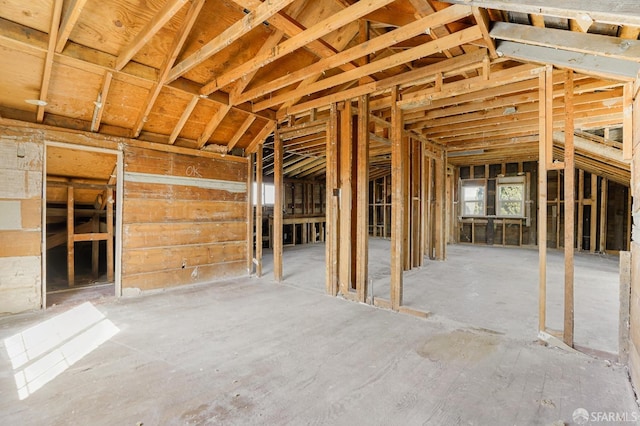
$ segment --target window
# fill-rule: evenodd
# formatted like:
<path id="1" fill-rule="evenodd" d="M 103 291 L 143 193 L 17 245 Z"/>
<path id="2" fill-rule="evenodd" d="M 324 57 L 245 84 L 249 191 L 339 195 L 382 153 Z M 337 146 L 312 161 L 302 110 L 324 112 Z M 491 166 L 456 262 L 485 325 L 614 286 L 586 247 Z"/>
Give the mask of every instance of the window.
<path id="1" fill-rule="evenodd" d="M 484 180 L 462 180 L 461 185 L 462 211 L 462 217 L 471 216 L 485 216 L 485 195 L 486 189 Z"/>
<path id="2" fill-rule="evenodd" d="M 524 205 L 525 191 L 525 176 L 516 176 L 514 177 L 506 177 L 498 178 L 497 183 L 496 210 L 497 216 L 510 217 L 524 217 L 525 215 Z"/>
<path id="3" fill-rule="evenodd" d="M 262 183 L 262 201 L 263 205 L 273 205 L 275 201 L 275 186 L 272 184 L 266 184 Z M 257 183 L 253 181 L 253 205 L 257 205 Z"/>

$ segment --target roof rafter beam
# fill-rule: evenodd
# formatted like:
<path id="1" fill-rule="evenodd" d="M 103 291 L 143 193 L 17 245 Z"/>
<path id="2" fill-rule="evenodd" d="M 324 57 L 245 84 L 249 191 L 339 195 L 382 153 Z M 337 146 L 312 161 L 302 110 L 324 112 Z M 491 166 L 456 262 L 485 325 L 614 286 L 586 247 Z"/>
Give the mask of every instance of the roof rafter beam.
<path id="1" fill-rule="evenodd" d="M 99 130 L 101 121 L 110 87 L 113 75 L 111 71 L 106 72 L 103 80 L 103 84 L 101 90 L 98 95 L 95 103 L 93 117 L 91 125 L 91 131 L 96 132 Z"/>
<path id="2" fill-rule="evenodd" d="M 472 42 L 483 37 L 478 26 L 473 26 L 442 38 L 425 43 L 416 47 L 379 60 L 360 67 L 354 70 L 342 73 L 319 81 L 306 87 L 285 93 L 255 104 L 254 111 L 259 111 L 282 103 L 292 98 L 300 97 L 356 80 L 364 75 L 368 75 L 436 53 L 450 47 Z M 377 83 L 368 83 L 374 85 Z"/>
<path id="3" fill-rule="evenodd" d="M 175 38 L 171 47 L 160 68 L 158 80 L 149 93 L 144 103 L 145 107 L 140 111 L 132 132 L 134 137 L 138 137 L 157 99 L 163 87 L 163 82 L 166 78 L 177 57 L 201 10 L 204 4 L 204 0 L 194 0 L 186 15 L 182 26 Z"/>
<path id="4" fill-rule="evenodd" d="M 232 150 L 245 133 L 250 127 L 256 119 L 256 117 L 250 114 L 239 127 L 236 132 L 230 140 L 227 147 L 228 152 Z"/>
<path id="5" fill-rule="evenodd" d="M 76 24 L 85 5 L 88 0 L 71 0 L 62 18 L 59 30 L 58 38 L 56 43 L 55 50 L 58 53 L 62 52 L 72 31 Z"/>
<path id="6" fill-rule="evenodd" d="M 294 36 L 281 43 L 271 51 L 256 56 L 250 60 L 235 68 L 215 78 L 215 80 L 203 87 L 202 94 L 208 94 L 235 81 L 240 78 L 249 73 L 255 71 L 276 60 L 303 47 L 311 42 L 320 38 L 365 15 L 370 12 L 393 2 L 395 0 L 361 0 L 353 5 L 323 20 Z"/>
<path id="7" fill-rule="evenodd" d="M 134 38 L 124 49 L 117 58 L 115 65 L 115 70 L 121 70 L 146 43 L 181 9 L 188 0 L 169 0 L 144 27 L 143 29 L 138 32 Z"/>
<path id="8" fill-rule="evenodd" d="M 295 0 L 273 0 L 263 3 L 253 11 L 244 16 L 241 20 L 230 26 L 199 49 L 180 62 L 172 68 L 167 77 L 166 83 L 174 80 L 200 64 L 258 26 Z"/>
<path id="9" fill-rule="evenodd" d="M 423 33 L 425 28 L 454 21 L 471 15 L 471 9 L 463 6 L 453 6 L 387 33 L 383 35 L 321 60 L 311 65 L 278 78 L 244 93 L 236 99 L 231 99 L 231 103 L 242 103 L 267 94 L 320 73 L 328 69 L 334 68 L 411 38 Z"/>
<path id="10" fill-rule="evenodd" d="M 636 0 L 619 0 L 615 2 L 595 0 L 564 0 L 560 2 L 556 0 L 440 0 L 446 3 L 457 4 L 464 4 L 483 8 L 517 12 L 531 14 L 538 14 L 582 21 L 593 21 L 616 25 L 623 25 L 640 26 L 640 10 Z"/>
<path id="11" fill-rule="evenodd" d="M 178 122 L 174 128 L 169 138 L 168 144 L 174 144 L 180 133 L 191 115 L 197 104 L 199 100 L 199 96 L 193 96 L 192 98 L 183 112 Z"/>
<path id="12" fill-rule="evenodd" d="M 53 65 L 53 61 L 55 52 L 55 48 L 62 11 L 63 0 L 56 0 L 53 4 L 53 10 L 48 43 L 43 70 L 39 99 L 46 102 L 48 95 L 49 87 Z M 41 124 L 44 119 L 44 107 L 46 105 L 39 105 L 37 109 L 36 118 L 37 122 Z"/>

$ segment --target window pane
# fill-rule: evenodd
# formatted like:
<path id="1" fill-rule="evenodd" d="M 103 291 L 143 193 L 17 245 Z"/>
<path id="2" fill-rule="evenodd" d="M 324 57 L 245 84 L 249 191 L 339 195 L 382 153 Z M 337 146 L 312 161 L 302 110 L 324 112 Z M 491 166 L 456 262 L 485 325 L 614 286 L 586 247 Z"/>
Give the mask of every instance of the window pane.
<path id="1" fill-rule="evenodd" d="M 502 201 L 500 207 L 500 215 L 518 216 L 522 216 L 522 203 L 519 201 Z"/>
<path id="2" fill-rule="evenodd" d="M 464 203 L 464 215 L 474 215 L 472 216 L 484 215 L 484 203 L 480 201 L 479 202 L 473 201 L 468 201 Z"/>
<path id="3" fill-rule="evenodd" d="M 498 186 L 498 214 L 502 216 L 515 216 L 522 217 L 524 214 L 523 210 L 524 192 L 524 184 L 518 183 L 512 184 L 502 184 Z"/>

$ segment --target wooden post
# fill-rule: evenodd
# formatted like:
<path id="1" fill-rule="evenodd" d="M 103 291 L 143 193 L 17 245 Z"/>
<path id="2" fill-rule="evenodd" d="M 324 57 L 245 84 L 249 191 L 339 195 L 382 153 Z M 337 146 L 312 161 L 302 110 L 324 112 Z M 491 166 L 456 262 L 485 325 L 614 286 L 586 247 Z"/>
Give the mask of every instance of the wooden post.
<path id="1" fill-rule="evenodd" d="M 584 171 L 579 169 L 578 188 L 578 196 L 577 233 L 577 250 L 582 252 L 583 237 L 584 215 Z"/>
<path id="2" fill-rule="evenodd" d="M 326 143 L 326 210 L 325 217 L 326 221 L 325 228 L 326 260 L 326 292 L 333 296 L 337 296 L 338 286 L 338 259 L 337 255 L 338 245 L 338 198 L 335 193 L 338 189 L 337 163 L 338 159 L 338 116 L 336 104 L 331 104 Z"/>
<path id="3" fill-rule="evenodd" d="M 368 229 L 369 190 L 369 97 L 367 95 L 359 97 L 358 110 L 358 131 L 357 164 L 356 170 L 357 176 L 357 220 L 356 263 L 356 289 L 359 302 L 366 302 L 368 274 L 368 244 L 369 234 Z"/>
<path id="4" fill-rule="evenodd" d="M 632 253 L 629 251 L 620 251 L 619 256 L 620 281 L 619 296 L 620 310 L 619 315 L 618 348 L 619 362 L 624 365 L 628 363 L 629 351 L 630 317 L 631 294 L 632 272 Z"/>
<path id="5" fill-rule="evenodd" d="M 418 141 L 412 141 L 411 148 L 412 152 L 411 161 L 411 177 L 410 181 L 411 191 L 411 222 L 410 226 L 411 246 L 411 267 L 422 267 L 420 244 L 420 236 L 422 217 L 420 213 L 421 177 L 421 157 L 422 153 L 421 148 L 422 144 Z"/>
<path id="6" fill-rule="evenodd" d="M 252 154 L 247 157 L 247 214 L 247 249 L 246 258 L 247 274 L 250 275 L 253 273 L 254 245 L 254 216 L 253 193 L 253 186 L 254 156 Z"/>
<path id="7" fill-rule="evenodd" d="M 92 275 L 93 279 L 99 278 L 99 249 L 100 241 L 92 241 L 92 251 L 91 249 L 92 257 Z M 99 230 L 100 225 L 99 214 L 95 214 L 92 218 L 92 233 L 100 233 L 100 228 Z"/>
<path id="8" fill-rule="evenodd" d="M 425 256 L 427 249 L 428 240 L 427 236 L 429 216 L 428 215 L 428 187 L 429 183 L 428 174 L 428 164 L 429 158 L 426 154 L 426 146 L 425 142 L 421 142 L 420 171 L 421 180 L 420 187 L 420 216 L 421 220 L 420 229 L 420 264 L 423 265 Z"/>
<path id="9" fill-rule="evenodd" d="M 608 191 L 608 180 L 605 178 L 601 178 L 600 205 L 600 231 L 599 236 L 600 240 L 599 245 L 599 252 L 604 253 L 606 250 L 607 228 L 607 213 Z"/>
<path id="10" fill-rule="evenodd" d="M 74 259 L 75 259 L 74 248 L 74 188 L 70 184 L 67 188 L 67 269 L 68 283 L 69 287 L 73 287 L 75 284 L 75 270 Z"/>
<path id="11" fill-rule="evenodd" d="M 352 202 L 352 163 L 353 159 L 352 142 L 352 137 L 353 127 L 351 101 L 347 100 L 343 109 L 340 114 L 340 132 L 339 141 L 340 163 L 340 180 L 339 232 L 341 237 L 339 251 L 339 286 L 341 294 L 348 294 L 351 286 L 351 279 L 352 275 L 351 266 L 352 241 L 350 237 L 351 233 L 352 218 L 351 214 Z"/>
<path id="12" fill-rule="evenodd" d="M 412 211 L 411 210 L 411 187 L 410 183 L 411 171 L 411 148 L 412 140 L 403 135 L 404 139 L 402 143 L 402 169 L 403 201 L 403 211 L 405 216 L 403 222 L 402 234 L 403 250 L 403 268 L 405 272 L 411 269 L 411 255 L 410 232 Z"/>
<path id="13" fill-rule="evenodd" d="M 426 169 L 427 195 L 427 203 L 426 201 L 427 215 L 426 234 L 425 249 L 428 257 L 433 260 L 435 258 L 434 247 L 434 204 L 434 168 L 435 161 L 431 158 L 427 158 Z"/>
<path id="14" fill-rule="evenodd" d="M 435 161 L 435 196 L 436 198 L 434 220 L 435 218 L 435 258 L 438 260 L 445 260 L 446 241 L 447 231 L 445 227 L 446 225 L 446 199 L 446 154 L 442 150 Z"/>
<path id="15" fill-rule="evenodd" d="M 283 280 L 283 266 L 282 262 L 283 246 L 283 199 L 284 193 L 283 170 L 283 144 L 279 134 L 279 130 L 277 126 L 274 132 L 274 187 L 275 185 L 274 208 L 273 240 L 273 263 L 274 279 L 279 282 Z"/>
<path id="16" fill-rule="evenodd" d="M 547 94 L 547 86 L 546 82 L 552 75 L 551 70 L 547 67 L 546 72 L 539 74 L 539 153 L 538 194 L 538 238 L 539 260 L 539 331 L 546 331 L 546 273 L 547 219 L 547 141 L 552 135 L 547 135 L 546 124 L 551 115 L 547 116 L 546 109 L 546 99 L 553 94 Z"/>
<path id="17" fill-rule="evenodd" d="M 574 136 L 573 71 L 569 70 L 565 75 L 565 119 L 564 176 L 564 254 L 565 266 L 564 289 L 564 327 L 563 340 L 569 346 L 573 347 L 574 325 L 574 253 L 575 235 L 574 231 L 575 209 L 575 177 L 574 154 Z M 592 224 L 595 218 L 592 215 Z"/>
<path id="18" fill-rule="evenodd" d="M 107 240 L 106 244 L 107 248 L 107 280 L 110 282 L 114 281 L 114 206 L 115 202 L 113 188 L 107 188 L 107 202 L 106 206 L 107 212 L 106 218 L 107 232 Z"/>
<path id="19" fill-rule="evenodd" d="M 262 270 L 263 240 L 262 236 L 263 230 L 263 147 L 261 143 L 256 150 L 256 204 L 255 209 L 256 225 L 255 224 L 256 232 L 256 247 L 255 251 L 256 263 L 256 275 L 261 278 L 262 274 Z"/>
<path id="20" fill-rule="evenodd" d="M 403 229 L 405 217 L 404 206 L 404 200 L 405 196 L 402 176 L 403 168 L 407 164 L 402 165 L 403 155 L 403 111 L 397 106 L 398 94 L 397 86 L 392 89 L 391 102 L 391 136 L 392 148 L 391 153 L 392 169 L 391 182 L 392 186 L 391 241 L 391 289 L 390 296 L 392 309 L 397 311 L 402 304 L 403 294 Z"/>
<path id="21" fill-rule="evenodd" d="M 597 182 L 598 176 L 591 174 L 591 211 L 590 234 L 590 246 L 589 248 L 591 253 L 595 253 L 596 249 L 597 227 Z"/>

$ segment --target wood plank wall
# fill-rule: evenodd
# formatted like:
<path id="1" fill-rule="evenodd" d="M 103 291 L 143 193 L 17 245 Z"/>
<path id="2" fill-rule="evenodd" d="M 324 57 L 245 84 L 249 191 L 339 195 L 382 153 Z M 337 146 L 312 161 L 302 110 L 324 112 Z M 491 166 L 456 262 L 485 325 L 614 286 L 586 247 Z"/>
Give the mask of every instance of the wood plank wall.
<path id="1" fill-rule="evenodd" d="M 248 169 L 246 159 L 233 158 L 221 159 L 206 158 L 127 147 L 125 151 L 125 169 L 123 219 L 123 272 L 122 283 L 124 295 L 130 289 L 148 290 L 209 281 L 246 274 L 247 240 L 246 224 L 247 216 L 247 190 L 246 186 Z"/>
<path id="2" fill-rule="evenodd" d="M 0 314 L 11 313 L 40 308 L 41 300 L 42 269 L 41 265 L 42 237 L 42 182 L 44 145 L 40 136 L 13 130 L 0 126 L 0 201 Z"/>

